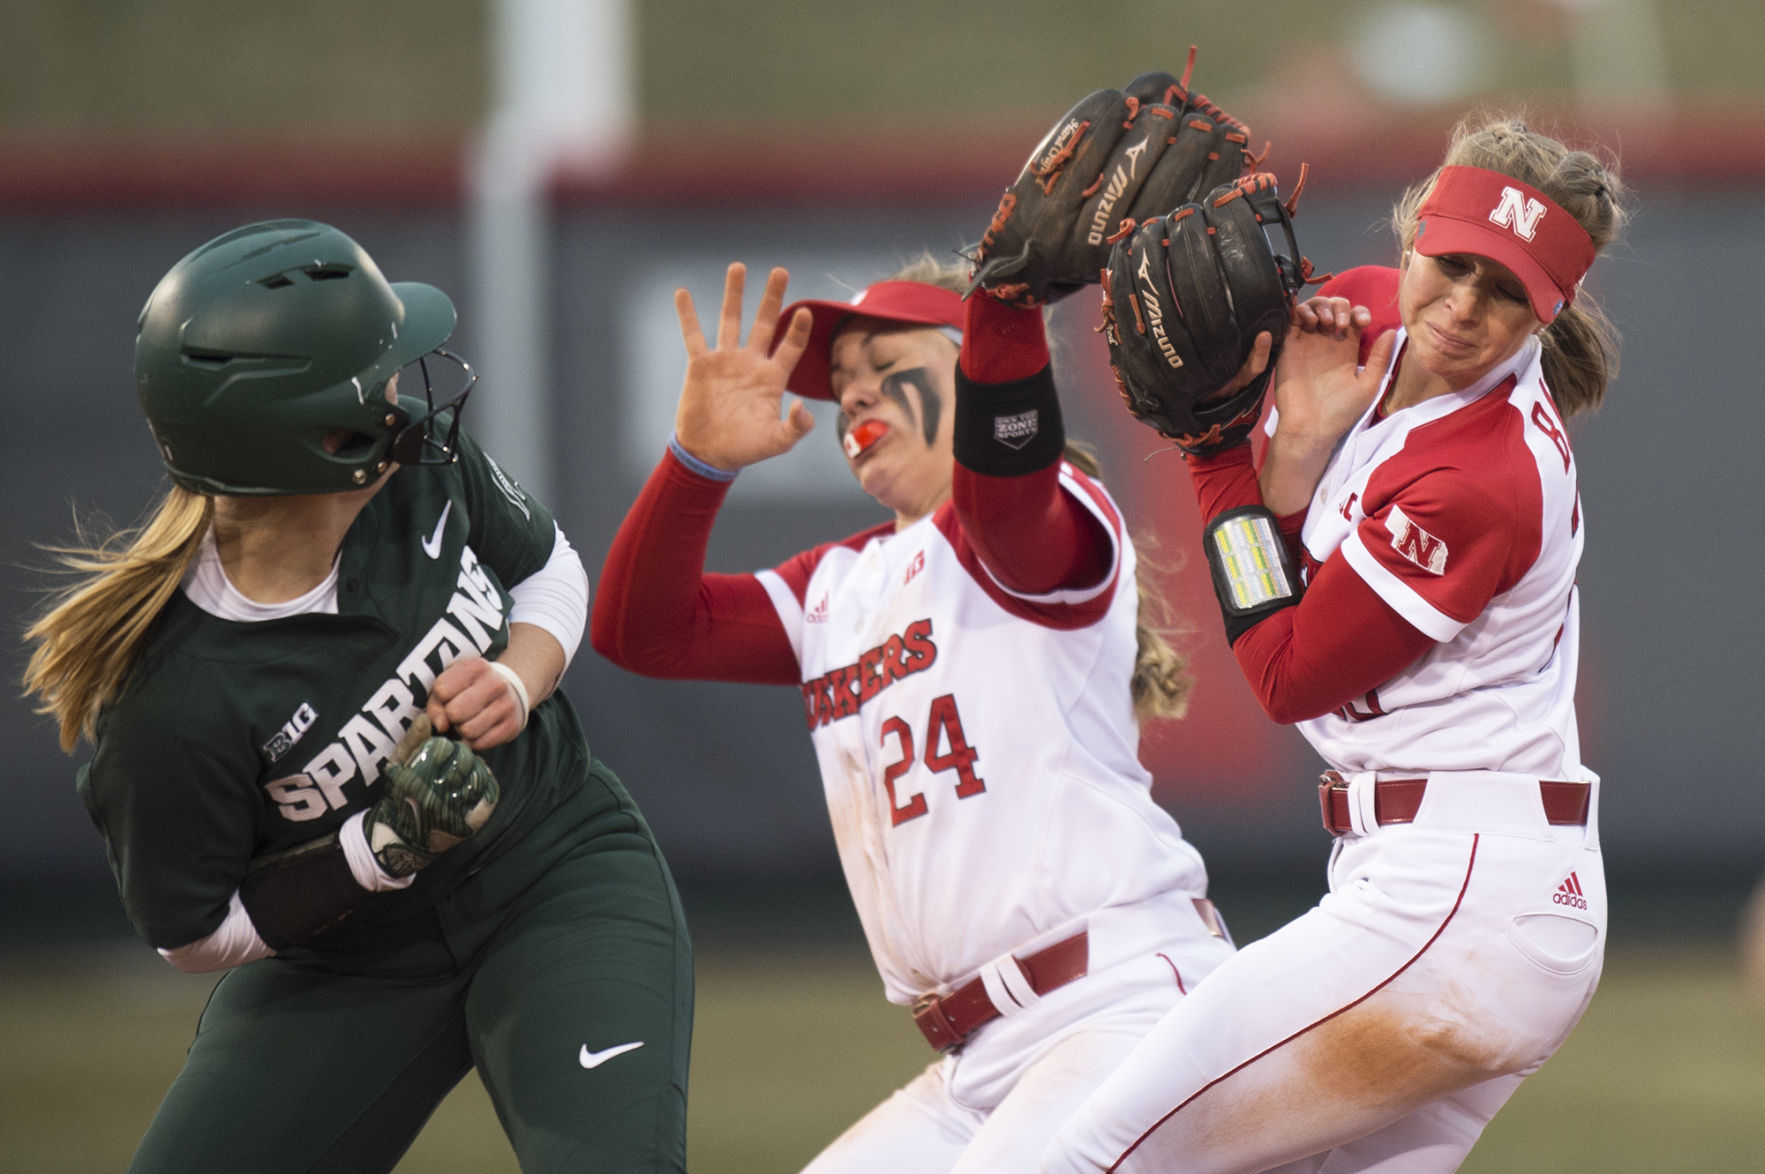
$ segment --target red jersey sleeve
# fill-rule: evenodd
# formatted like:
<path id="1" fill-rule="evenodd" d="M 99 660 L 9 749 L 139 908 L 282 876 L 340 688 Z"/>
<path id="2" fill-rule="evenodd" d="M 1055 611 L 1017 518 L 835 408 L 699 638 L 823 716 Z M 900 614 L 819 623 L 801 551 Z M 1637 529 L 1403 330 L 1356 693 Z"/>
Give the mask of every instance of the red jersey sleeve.
<path id="1" fill-rule="evenodd" d="M 1020 476 L 989 476 L 956 464 L 952 484 L 953 504 L 963 533 L 987 570 L 1012 592 L 1029 596 L 1093 587 L 1102 581 L 1115 561 L 1114 536 L 1091 511 L 1061 488 L 1059 461 Z M 959 360 L 964 374 L 977 384 L 1006 384 L 1042 373 L 1050 361 L 1041 309 L 1013 307 L 988 296 L 968 298 L 966 326 Z"/>
<path id="2" fill-rule="evenodd" d="M 765 589 L 753 574 L 707 574 L 703 569 L 712 526 L 728 486 L 692 473 L 669 452 L 653 472 L 616 533 L 603 566 L 592 610 L 590 634 L 594 649 L 614 663 L 645 676 L 797 685 L 800 673 L 793 650 Z"/>
<path id="3" fill-rule="evenodd" d="M 1232 648 L 1241 669 L 1265 711 L 1277 722 L 1290 723 L 1329 713 L 1383 683 L 1423 654 L 1434 641 L 1391 608 L 1339 559 L 1331 559 L 1314 577 L 1298 605 L 1277 611 L 1244 634 Z M 1262 504 L 1249 445 L 1239 445 L 1207 458 L 1189 458 L 1189 466 L 1204 524 L 1229 509 Z"/>
<path id="4" fill-rule="evenodd" d="M 1536 559 L 1542 543 L 1542 488 L 1534 459 L 1524 442 L 1523 423 L 1508 401 L 1509 382 L 1444 419 L 1418 428 L 1403 452 L 1383 463 L 1368 480 L 1362 504 L 1367 514 L 1340 547 L 1340 554 L 1387 603 L 1436 640 L 1450 640 L 1482 613 L 1495 595 L 1514 586 Z"/>

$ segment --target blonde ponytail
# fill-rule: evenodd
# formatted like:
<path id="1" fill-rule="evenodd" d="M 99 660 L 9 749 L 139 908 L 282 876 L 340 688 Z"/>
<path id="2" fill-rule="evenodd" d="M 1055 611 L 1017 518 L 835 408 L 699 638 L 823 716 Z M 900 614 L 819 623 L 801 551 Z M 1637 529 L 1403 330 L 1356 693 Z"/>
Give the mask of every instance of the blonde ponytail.
<path id="1" fill-rule="evenodd" d="M 1149 538 L 1137 540 L 1136 590 L 1139 604 L 1136 627 L 1137 653 L 1131 683 L 1135 715 L 1142 722 L 1180 718 L 1186 713 L 1189 694 L 1193 684 L 1188 658 L 1174 648 L 1168 635 L 1174 628 L 1169 601 L 1151 585 L 1150 574 L 1156 568 L 1148 561 Z M 1067 461 L 1091 477 L 1099 476 L 1099 463 L 1094 453 L 1084 443 L 1068 438 L 1064 455 Z"/>
<path id="2" fill-rule="evenodd" d="M 173 485 L 145 524 L 89 543 L 82 533 L 75 545 L 47 548 L 57 559 L 59 572 L 79 578 L 51 594 L 46 606 L 25 632 L 26 642 L 35 645 L 23 677 L 25 693 L 38 697 L 37 711 L 57 718 L 62 749 L 71 752 L 81 736 L 92 738 L 98 714 L 124 687 L 154 622 L 179 585 L 210 523 L 212 500 Z"/>

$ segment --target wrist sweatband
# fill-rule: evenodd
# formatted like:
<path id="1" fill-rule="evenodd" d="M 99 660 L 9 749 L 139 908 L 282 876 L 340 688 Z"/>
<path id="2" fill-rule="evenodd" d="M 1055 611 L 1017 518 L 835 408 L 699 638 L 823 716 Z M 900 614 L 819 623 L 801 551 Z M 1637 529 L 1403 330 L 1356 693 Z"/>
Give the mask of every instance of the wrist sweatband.
<path id="1" fill-rule="evenodd" d="M 725 470 L 707 463 L 689 452 L 680 444 L 677 435 L 671 435 L 668 448 L 680 462 L 690 470 L 708 479 L 721 482 L 731 482 L 736 478 L 738 470 Z"/>
<path id="2" fill-rule="evenodd" d="M 987 384 L 971 381 L 958 367 L 956 374 L 956 400 L 953 431 L 953 447 L 956 460 L 966 468 L 984 475 L 1005 477 L 1032 474 L 1059 460 L 1065 447 L 1063 418 L 1051 368 L 1046 366 L 1028 378 L 1005 383 Z"/>
<path id="3" fill-rule="evenodd" d="M 1303 591 L 1274 513 L 1261 505 L 1236 508 L 1221 513 L 1204 528 L 1203 543 L 1216 597 L 1222 609 L 1228 641 L 1233 645 L 1247 631 L 1273 613 L 1298 603 Z"/>
<path id="4" fill-rule="evenodd" d="M 489 661 L 489 667 L 509 683 L 515 695 L 520 710 L 520 728 L 525 729 L 530 713 L 531 707 L 528 692 L 521 678 L 513 669 L 499 661 Z"/>

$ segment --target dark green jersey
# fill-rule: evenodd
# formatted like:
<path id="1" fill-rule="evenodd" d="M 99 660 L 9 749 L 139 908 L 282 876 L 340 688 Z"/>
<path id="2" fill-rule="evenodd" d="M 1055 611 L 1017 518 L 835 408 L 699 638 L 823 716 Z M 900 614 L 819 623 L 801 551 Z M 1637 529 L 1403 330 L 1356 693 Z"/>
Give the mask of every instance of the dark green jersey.
<path id="1" fill-rule="evenodd" d="M 176 947 L 204 937 L 220 924 L 251 858 L 325 835 L 375 800 L 381 768 L 425 702 L 434 679 L 453 659 L 476 654 L 493 658 L 508 643 L 509 588 L 544 566 L 554 546 L 553 518 L 464 436 L 458 464 L 398 470 L 359 515 L 341 546 L 336 614 L 309 614 L 250 624 L 217 618 L 178 593 L 159 618 L 126 688 L 98 719 L 95 757 L 79 776 L 79 792 L 104 838 L 126 911 L 139 933 L 156 947 Z M 523 735 L 482 755 L 502 784 L 504 799 L 487 827 L 400 893 L 383 894 L 351 914 L 352 925 L 399 918 L 428 899 L 442 877 L 497 857 L 589 769 L 586 749 L 569 704 L 557 697 L 537 707 Z"/>

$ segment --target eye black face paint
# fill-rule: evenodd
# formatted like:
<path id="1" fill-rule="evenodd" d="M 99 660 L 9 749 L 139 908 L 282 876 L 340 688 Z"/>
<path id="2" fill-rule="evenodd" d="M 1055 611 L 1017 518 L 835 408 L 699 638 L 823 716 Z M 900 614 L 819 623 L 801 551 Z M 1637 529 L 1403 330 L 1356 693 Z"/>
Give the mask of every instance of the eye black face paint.
<path id="1" fill-rule="evenodd" d="M 880 383 L 880 393 L 898 404 L 910 418 L 919 417 L 927 446 L 935 444 L 941 413 L 942 403 L 927 369 L 922 366 L 887 375 Z M 916 391 L 919 404 L 917 411 L 906 391 L 910 387 Z"/>

